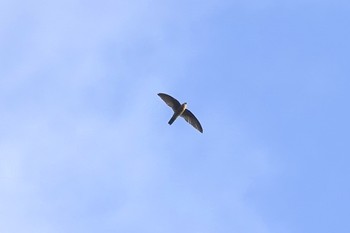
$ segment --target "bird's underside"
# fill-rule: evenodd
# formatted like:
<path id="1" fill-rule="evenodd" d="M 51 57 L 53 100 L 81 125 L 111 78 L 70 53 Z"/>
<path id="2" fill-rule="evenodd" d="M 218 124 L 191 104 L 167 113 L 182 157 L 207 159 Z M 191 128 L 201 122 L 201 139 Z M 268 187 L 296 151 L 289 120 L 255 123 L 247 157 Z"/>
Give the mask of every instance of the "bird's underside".
<path id="1" fill-rule="evenodd" d="M 169 120 L 168 124 L 172 124 L 179 116 L 183 117 L 186 121 L 203 134 L 203 129 L 199 121 L 198 120 L 191 111 L 186 108 L 187 104 L 186 103 L 180 104 L 180 102 L 174 98 L 169 95 L 163 93 L 159 93 L 158 96 L 170 107 L 171 107 L 174 112 L 173 117 Z"/>

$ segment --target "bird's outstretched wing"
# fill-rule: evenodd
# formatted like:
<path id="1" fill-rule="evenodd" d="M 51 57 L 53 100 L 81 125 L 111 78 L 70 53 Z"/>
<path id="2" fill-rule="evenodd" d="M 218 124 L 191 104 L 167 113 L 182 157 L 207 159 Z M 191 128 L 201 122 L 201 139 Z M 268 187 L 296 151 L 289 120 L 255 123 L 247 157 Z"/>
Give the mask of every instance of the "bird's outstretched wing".
<path id="1" fill-rule="evenodd" d="M 187 109 L 186 109 L 182 115 L 180 116 L 182 117 L 195 128 L 201 132 L 202 134 L 203 132 L 203 130 L 201 125 L 197 118 L 194 116 L 192 112 Z"/>
<path id="2" fill-rule="evenodd" d="M 169 95 L 162 93 L 158 93 L 158 95 L 168 106 L 172 108 L 174 112 L 179 109 L 179 108 L 181 105 L 178 100 L 177 100 Z"/>

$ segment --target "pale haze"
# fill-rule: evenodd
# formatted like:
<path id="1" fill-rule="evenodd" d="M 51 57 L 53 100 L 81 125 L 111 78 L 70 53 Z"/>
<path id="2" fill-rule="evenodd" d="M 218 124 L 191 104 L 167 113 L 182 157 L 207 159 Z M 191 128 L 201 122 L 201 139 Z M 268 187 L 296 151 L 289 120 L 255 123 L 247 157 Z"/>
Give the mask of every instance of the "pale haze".
<path id="1" fill-rule="evenodd" d="M 0 5 L 0 233 L 7 233 L 231 233 L 348 233 L 350 228 L 350 151 L 349 147 L 350 117 L 350 2 L 333 0 L 278 1 L 274 0 L 214 0 L 205 1 L 163 0 L 97 1 L 59 0 L 47 1 L 1 0 Z M 158 96 L 159 92 L 166 93 L 187 104 L 203 126 L 204 134 L 200 133 L 180 117 L 169 127 L 168 122 L 173 112 Z"/>

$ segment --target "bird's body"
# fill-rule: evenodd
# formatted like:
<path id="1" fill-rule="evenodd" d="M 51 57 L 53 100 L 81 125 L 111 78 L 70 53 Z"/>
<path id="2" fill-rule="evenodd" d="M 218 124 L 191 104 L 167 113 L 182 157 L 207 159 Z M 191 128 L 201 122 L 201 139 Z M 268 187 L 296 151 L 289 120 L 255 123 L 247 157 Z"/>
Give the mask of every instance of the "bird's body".
<path id="1" fill-rule="evenodd" d="M 175 121 L 177 117 L 181 116 L 182 117 L 195 128 L 201 132 L 203 134 L 203 130 L 201 125 L 198 120 L 187 108 L 187 103 L 180 104 L 179 101 L 169 95 L 163 93 L 159 93 L 158 95 L 167 105 L 173 109 L 174 113 L 168 123 L 170 125 Z"/>
<path id="2" fill-rule="evenodd" d="M 186 109 L 187 105 L 185 102 L 184 104 L 182 104 L 176 111 L 175 110 L 173 115 L 172 117 L 169 121 L 168 124 L 170 125 L 175 121 L 177 117 L 182 115 Z"/>

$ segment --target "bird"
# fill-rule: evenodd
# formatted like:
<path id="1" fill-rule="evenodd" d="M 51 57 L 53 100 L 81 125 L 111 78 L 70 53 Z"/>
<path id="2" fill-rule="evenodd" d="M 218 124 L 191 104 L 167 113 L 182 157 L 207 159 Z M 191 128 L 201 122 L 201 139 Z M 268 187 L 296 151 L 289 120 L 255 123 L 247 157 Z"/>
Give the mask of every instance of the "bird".
<path id="1" fill-rule="evenodd" d="M 182 117 L 190 124 L 200 132 L 203 133 L 203 129 L 199 121 L 198 120 L 191 111 L 187 109 L 187 103 L 180 104 L 180 102 L 171 96 L 167 94 L 163 93 L 158 93 L 158 96 L 170 107 L 171 107 L 174 112 L 172 117 L 171 118 L 168 123 L 170 125 L 175 121 L 177 117 L 181 116 Z"/>

